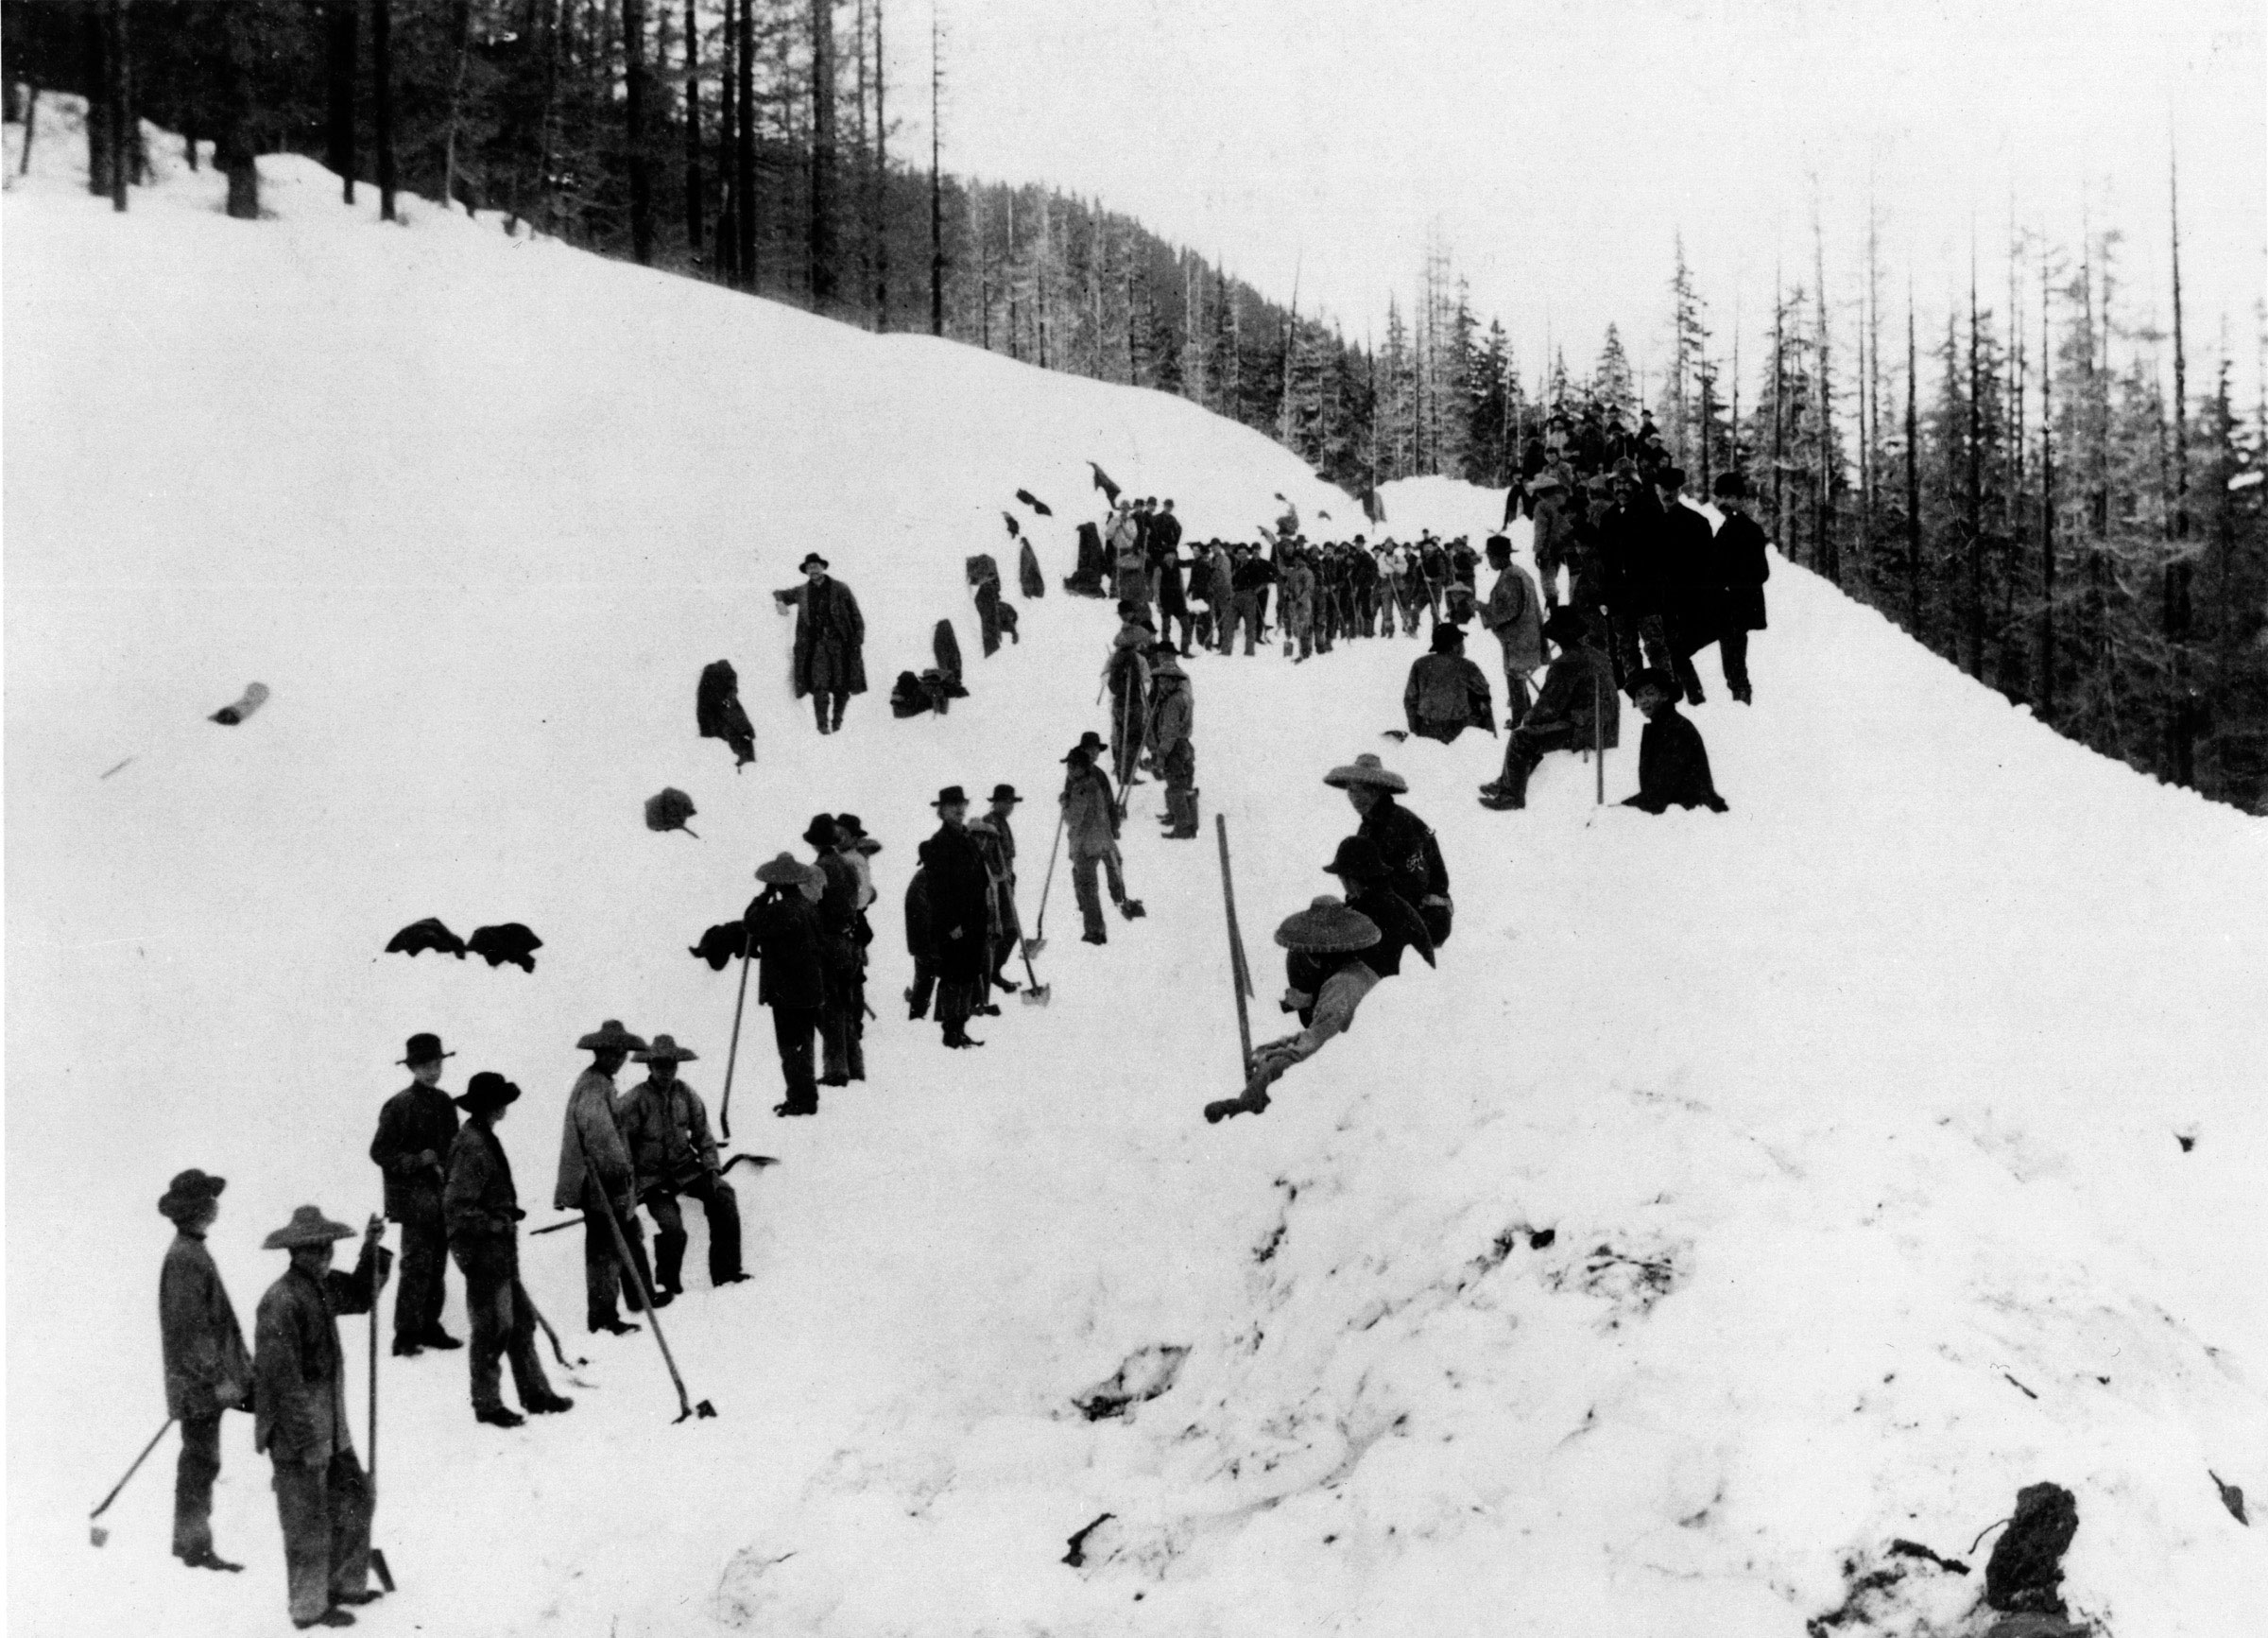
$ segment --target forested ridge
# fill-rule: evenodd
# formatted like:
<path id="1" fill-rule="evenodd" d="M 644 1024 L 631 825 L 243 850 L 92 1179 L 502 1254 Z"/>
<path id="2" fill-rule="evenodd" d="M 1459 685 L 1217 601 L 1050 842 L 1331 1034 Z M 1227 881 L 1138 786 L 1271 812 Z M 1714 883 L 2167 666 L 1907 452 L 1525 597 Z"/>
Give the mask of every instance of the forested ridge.
<path id="1" fill-rule="evenodd" d="M 4 11 L 10 119 L 49 90 L 89 98 L 90 186 L 126 207 L 145 156 L 139 120 L 209 145 L 236 215 L 257 216 L 257 154 L 310 152 L 356 187 L 449 200 L 589 249 L 784 301 L 870 329 L 928 331 L 1060 371 L 1176 393 L 1266 432 L 1367 505 L 1381 482 L 1424 473 L 1510 486 L 1551 415 L 1634 423 L 1642 407 L 1696 483 L 1740 466 L 1780 547 L 2074 740 L 2253 813 L 2268 810 L 2268 399 L 2239 403 L 2226 336 L 2192 359 L 2180 311 L 2178 198 L 2168 176 L 2174 311 L 2151 312 L 2122 282 L 2122 233 L 2105 225 L 2071 247 L 2019 232 L 1982 257 L 1966 302 L 1923 311 L 1868 234 L 1862 276 L 1839 289 L 1817 245 L 1808 279 L 1780 277 L 1764 346 L 1715 332 L 1709 300 L 1677 251 L 1659 380 L 1641 380 L 1614 326 L 1590 365 L 1517 357 L 1503 325 L 1475 312 L 1446 246 L 1430 244 L 1377 341 L 1353 342 L 1327 317 L 1280 302 L 1096 200 L 949 174 L 936 120 L 953 67 L 939 39 L 920 39 L 931 73 L 913 86 L 885 80 L 885 0 L 12 0 Z M 898 116 L 907 96 L 933 115 L 923 149 L 898 143 Z"/>

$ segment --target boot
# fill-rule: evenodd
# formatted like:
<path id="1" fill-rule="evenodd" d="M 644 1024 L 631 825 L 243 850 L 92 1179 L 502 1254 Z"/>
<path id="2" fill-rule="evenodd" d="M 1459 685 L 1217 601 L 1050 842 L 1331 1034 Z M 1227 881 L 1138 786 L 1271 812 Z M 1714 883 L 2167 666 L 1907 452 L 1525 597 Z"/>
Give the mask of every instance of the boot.
<path id="1" fill-rule="evenodd" d="M 1121 900 L 1119 905 L 1125 918 L 1129 921 L 1143 918 L 1146 914 L 1146 909 L 1140 901 L 1131 899 Z"/>
<path id="2" fill-rule="evenodd" d="M 1236 1098 L 1218 1100 L 1207 1105 L 1204 1112 L 1207 1122 L 1211 1125 L 1240 1113 L 1263 1113 L 1272 1101 L 1265 1090 L 1256 1088 Z"/>
<path id="3" fill-rule="evenodd" d="M 462 1341 L 447 1333 L 437 1324 L 419 1339 L 423 1347 L 443 1351 L 456 1350 L 464 1346 Z"/>
<path id="4" fill-rule="evenodd" d="M 603 1333 L 618 1336 L 639 1332 L 642 1328 L 638 1324 L 627 1322 L 617 1319 L 590 1325 L 588 1329 L 593 1334 Z"/>
<path id="5" fill-rule="evenodd" d="M 507 1429 L 521 1426 L 524 1419 L 519 1414 L 502 1405 L 479 1407 L 475 1412 L 476 1422 Z"/>
<path id="6" fill-rule="evenodd" d="M 656 1300 L 682 1292 L 681 1276 L 682 1261 L 690 1238 L 680 1230 L 676 1233 L 663 1233 L 657 1235 L 655 1252 Z"/>
<path id="7" fill-rule="evenodd" d="M 234 1573 L 242 1571 L 244 1565 L 222 1559 L 209 1547 L 198 1553 L 183 1556 L 181 1561 L 187 1567 Z"/>
<path id="8" fill-rule="evenodd" d="M 524 1409 L 530 1414 L 551 1414 L 563 1412 L 572 1408 L 574 1402 L 572 1398 L 555 1393 L 547 1393 L 524 1402 Z"/>
<path id="9" fill-rule="evenodd" d="M 347 1610 L 332 1607 L 319 1615 L 303 1620 L 293 1617 L 294 1628 L 307 1629 L 318 1627 L 340 1628 L 354 1625 L 354 1618 Z"/>
<path id="10" fill-rule="evenodd" d="M 393 1342 L 391 1350 L 392 1355 L 396 1357 L 417 1357 L 422 1351 L 422 1343 L 419 1340 L 411 1337 L 398 1336 Z"/>

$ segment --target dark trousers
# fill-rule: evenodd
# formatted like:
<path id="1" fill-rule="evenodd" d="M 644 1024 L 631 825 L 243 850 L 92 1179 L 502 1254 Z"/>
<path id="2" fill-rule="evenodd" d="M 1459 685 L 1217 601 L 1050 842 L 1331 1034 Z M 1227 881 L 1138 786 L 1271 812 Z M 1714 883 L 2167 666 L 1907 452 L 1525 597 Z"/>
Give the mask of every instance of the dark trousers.
<path id="1" fill-rule="evenodd" d="M 1174 822 L 1174 836 L 1194 836 L 1198 829 L 1194 785 L 1195 770 L 1194 748 L 1189 740 L 1177 741 L 1162 759 L 1161 770 L 1165 783 L 1165 799 L 1167 813 Z"/>
<path id="2" fill-rule="evenodd" d="M 924 1017 L 928 1012 L 936 983 L 936 974 L 934 964 L 916 957 L 914 981 L 908 991 L 909 1018 L 918 1020 Z"/>
<path id="3" fill-rule="evenodd" d="M 983 1004 L 987 990 L 987 979 L 982 974 L 972 976 L 944 976 L 939 979 L 936 997 L 936 1015 L 946 1036 L 950 1039 L 955 1032 L 963 1030 L 978 1006 Z"/>
<path id="4" fill-rule="evenodd" d="M 584 1259 L 587 1299 L 587 1324 L 593 1332 L 620 1322 L 618 1303 L 635 1314 L 644 1307 L 640 1282 L 651 1284 L 642 1226 L 629 1207 L 618 1210 L 594 1181 L 586 1181 L 584 1196 Z M 621 1230 L 636 1271 L 622 1267 L 614 1235 L 608 1226 L 610 1215 Z"/>
<path id="5" fill-rule="evenodd" d="M 309 1462 L 276 1460 L 273 1484 L 284 1540 L 290 1617 L 298 1624 L 313 1623 L 330 1608 L 336 1594 L 359 1594 L 367 1589 L 373 1499 L 368 1479 L 352 1450 Z"/>
<path id="6" fill-rule="evenodd" d="M 517 1247 L 508 1239 L 485 1239 L 472 1244 L 459 1240 L 451 1250 L 464 1276 L 471 1337 L 469 1354 L 471 1400 L 475 1411 L 501 1407 L 501 1363 L 507 1356 L 522 1405 L 543 1402 L 553 1394 L 537 1352 L 535 1308 L 518 1276 Z"/>
<path id="7" fill-rule="evenodd" d="M 772 1008 L 776 1041 L 785 1089 L 785 1106 L 808 1113 L 817 1109 L 817 1095 L 814 1066 L 814 1038 L 819 1026 L 821 1009 L 782 1007 L 775 1003 Z"/>
<path id="8" fill-rule="evenodd" d="M 401 1228 L 400 1280 L 394 1315 L 394 1336 L 397 1341 L 419 1342 L 439 1327 L 445 1296 L 445 1274 L 449 1258 L 448 1236 L 438 1190 L 419 1192 L 395 1218 Z"/>
<path id="9" fill-rule="evenodd" d="M 1119 855 L 1114 848 L 1108 852 L 1093 854 L 1074 854 L 1072 860 L 1072 872 L 1075 898 L 1083 918 L 1085 932 L 1090 936 L 1108 937 L 1097 888 L 1097 865 L 1107 871 L 1109 893 L 1113 903 L 1123 906 L 1126 900 Z"/>
<path id="10" fill-rule="evenodd" d="M 818 1011 L 822 1059 L 822 1075 L 831 1085 L 864 1079 L 863 1031 L 865 1004 L 863 974 L 856 969 L 828 974 L 828 1003 Z"/>
<path id="11" fill-rule="evenodd" d="M 706 1172 L 676 1190 L 660 1190 L 649 1198 L 648 1207 L 657 1228 L 655 1252 L 657 1274 L 662 1288 L 675 1293 L 681 1290 L 682 1261 L 689 1242 L 678 1197 L 681 1194 L 702 1202 L 709 1232 L 708 1269 L 712 1285 L 724 1283 L 741 1274 L 741 1228 L 735 1191 L 721 1177 Z"/>
<path id="12" fill-rule="evenodd" d="M 214 1484 L 220 1471 L 220 1412 L 181 1419 L 181 1445 L 177 1466 L 172 1552 L 178 1557 L 196 1560 L 212 1551 L 213 1543 L 210 1523 Z"/>
<path id="13" fill-rule="evenodd" d="M 846 692 L 815 692 L 812 696 L 817 728 L 823 734 L 840 728 L 849 696 Z"/>
<path id="14" fill-rule="evenodd" d="M 1527 675 L 1508 664 L 1505 669 L 1505 682 L 1508 726 L 1516 730 L 1523 723 L 1533 703 L 1533 697 Z"/>
<path id="15" fill-rule="evenodd" d="M 1718 645 L 1725 679 L 1728 689 L 1736 699 L 1747 700 L 1751 694 L 1751 685 L 1747 666 L 1748 631 L 1744 629 L 1727 629 L 1720 636 Z"/>
<path id="16" fill-rule="evenodd" d="M 1541 727 L 1522 726 L 1508 734 L 1503 772 L 1499 783 L 1502 789 L 1514 800 L 1514 804 L 1524 806 L 1527 784 L 1534 768 L 1550 750 L 1588 748 L 1577 743 L 1572 724 L 1556 723 Z"/>
<path id="17" fill-rule="evenodd" d="M 1241 629 L 1245 638 L 1245 655 L 1249 656 L 1255 652 L 1263 621 L 1258 595 L 1250 592 L 1238 592 L 1234 596 L 1231 607 L 1231 624 L 1222 645 L 1222 652 L 1231 652 L 1237 630 Z"/>

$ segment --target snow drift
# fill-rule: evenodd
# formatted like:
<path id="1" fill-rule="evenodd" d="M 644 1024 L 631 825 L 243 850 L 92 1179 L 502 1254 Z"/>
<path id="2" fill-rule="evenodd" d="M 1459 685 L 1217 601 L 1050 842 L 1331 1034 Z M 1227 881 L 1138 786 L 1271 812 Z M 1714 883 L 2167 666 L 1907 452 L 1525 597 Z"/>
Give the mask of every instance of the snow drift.
<path id="1" fill-rule="evenodd" d="M 245 1577 L 186 1577 L 166 1559 L 163 1470 L 135 1481 L 95 1556 L 77 1524 L 162 1416 L 151 1285 L 167 1231 L 150 1202 L 186 1164 L 232 1178 L 213 1247 L 246 1315 L 277 1267 L 257 1239 L 303 1199 L 343 1216 L 377 1199 L 364 1147 L 406 1034 L 423 1028 L 528 1089 L 502 1130 L 531 1209 L 544 1200 L 576 1036 L 609 1015 L 695 1045 L 716 1111 L 733 983 L 683 953 L 817 809 L 857 811 L 883 842 L 868 1081 L 784 1124 L 761 1020 L 742 1042 L 731 1144 L 782 1158 L 741 1191 L 752 1282 L 668 1310 L 672 1344 L 718 1420 L 681 1426 L 646 1337 L 582 1338 L 575 1235 L 526 1241 L 527 1283 L 589 1364 L 572 1414 L 507 1433 L 470 1422 L 460 1361 L 387 1362 L 377 1535 L 403 1583 L 370 1629 L 460 1633 L 1727 1633 L 1979 1631 L 1980 1532 L 2038 1478 L 2079 1497 L 2066 1596 L 2120 1637 L 2251 1631 L 2268 1557 L 2207 1475 L 2268 1492 L 2260 974 L 2268 969 L 2268 831 L 2065 743 L 1801 572 L 1777 563 L 1754 707 L 1697 711 L 1732 812 L 1652 818 L 1591 803 L 1589 767 L 1554 757 L 1520 816 L 1474 805 L 1500 743 L 1383 745 L 1416 643 L 1193 664 L 1203 805 L 1228 818 L 1263 1019 L 1273 1033 L 1274 922 L 1310 898 L 1351 814 L 1318 775 L 1360 749 L 1382 749 L 1444 841 L 1459 912 L 1442 964 L 1382 987 L 1347 1038 L 1286 1078 L 1267 1116 L 1209 1130 L 1196 1111 L 1237 1078 L 1214 852 L 1151 839 L 1153 790 L 1135 794 L 1127 870 L 1151 916 L 1085 948 L 1059 882 L 1043 966 L 1056 1004 L 987 1021 L 983 1052 L 947 1055 L 900 1013 L 896 907 L 937 785 L 1019 785 L 1025 918 L 1036 913 L 1061 750 L 1099 718 L 1108 607 L 1061 596 L 1096 460 L 1132 493 L 1172 494 L 1197 537 L 1354 506 L 1265 440 L 1170 398 L 1044 373 L 925 337 L 876 336 L 433 211 L 384 227 L 305 160 L 264 161 L 271 221 L 226 220 L 215 177 L 170 171 L 122 217 L 73 188 L 76 149 L 50 132 L 6 203 L 11 1618 L 23 1631 L 281 1629 L 281 1557 L 263 1464 L 231 1421 L 215 1527 Z M 863 601 L 874 688 L 823 741 L 783 685 L 790 628 L 767 596 L 816 548 Z M 1051 595 L 1022 605 L 1022 644 L 977 660 L 963 559 L 1008 552 L 1003 509 L 1037 542 Z M 946 615 L 960 625 L 972 696 L 945 719 L 891 720 L 883 697 Z M 423 916 L 536 928 L 537 971 L 381 953 Z M 694 726 L 698 673 L 719 657 L 735 664 L 759 746 L 747 769 Z M 1501 495 L 1389 488 L 1387 533 L 1482 533 Z M 695 798 L 700 839 L 645 831 L 640 802 L 665 785 Z M 237 728 L 202 719 L 256 677 L 272 698 Z M 1973 1563 L 1967 1578 L 1888 1553 L 1900 1538 Z M 1635 786 L 1628 750 L 1608 761 L 1610 802 Z"/>

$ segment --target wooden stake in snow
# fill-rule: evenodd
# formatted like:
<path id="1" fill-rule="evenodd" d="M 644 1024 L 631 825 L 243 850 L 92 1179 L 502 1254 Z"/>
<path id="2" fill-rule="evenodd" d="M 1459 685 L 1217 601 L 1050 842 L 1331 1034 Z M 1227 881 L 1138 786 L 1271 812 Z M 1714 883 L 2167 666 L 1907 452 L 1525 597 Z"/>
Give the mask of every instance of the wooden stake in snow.
<path id="1" fill-rule="evenodd" d="M 1234 995 L 1240 1034 L 1242 1078 L 1248 1080 L 1253 1070 L 1247 999 L 1253 991 L 1233 898 L 1233 887 L 1225 816 L 1216 814 L 1216 834 L 1220 859 Z"/>

